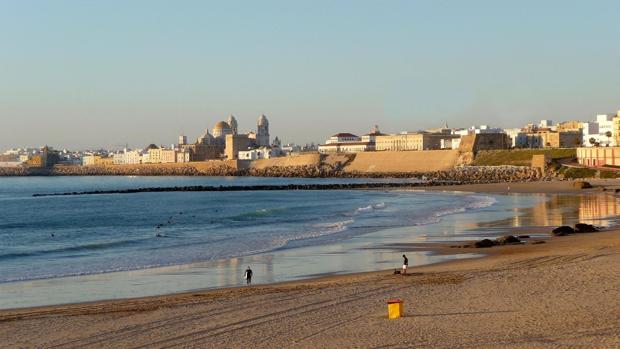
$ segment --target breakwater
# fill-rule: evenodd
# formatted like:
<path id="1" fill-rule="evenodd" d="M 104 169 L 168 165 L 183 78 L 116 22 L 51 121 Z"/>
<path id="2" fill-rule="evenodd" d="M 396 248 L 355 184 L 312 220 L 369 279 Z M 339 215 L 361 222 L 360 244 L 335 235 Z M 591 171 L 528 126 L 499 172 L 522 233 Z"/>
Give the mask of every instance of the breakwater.
<path id="1" fill-rule="evenodd" d="M 299 184 L 277 185 L 260 185 L 238 186 L 185 186 L 163 187 L 153 187 L 129 189 L 111 190 L 103 190 L 74 192 L 52 193 L 38 193 L 31 195 L 34 197 L 57 196 L 90 195 L 113 194 L 125 194 L 157 192 L 214 192 L 237 191 L 271 191 L 294 190 L 339 190 L 362 189 L 412 188 L 410 187 L 431 186 L 453 184 L 460 184 L 453 182 L 432 182 L 417 183 L 413 182 L 407 183 L 354 183 L 332 184 Z"/>

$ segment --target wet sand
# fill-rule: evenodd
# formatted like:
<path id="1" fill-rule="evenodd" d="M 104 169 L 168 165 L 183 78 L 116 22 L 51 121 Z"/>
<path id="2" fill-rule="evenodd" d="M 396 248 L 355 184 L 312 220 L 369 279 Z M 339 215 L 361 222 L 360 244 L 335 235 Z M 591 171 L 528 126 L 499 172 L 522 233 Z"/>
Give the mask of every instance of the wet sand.
<path id="1" fill-rule="evenodd" d="M 91 348 L 248 348 L 266 348 L 281 347 L 308 348 L 327 347 L 402 348 L 406 347 L 535 348 L 560 347 L 617 348 L 620 344 L 620 279 L 616 268 L 620 263 L 620 230 L 551 238 L 545 244 L 495 247 L 484 251 L 490 256 L 415 268 L 409 276 L 395 275 L 388 271 L 330 277 L 264 286 L 256 286 L 125 300 L 0 312 L 0 347 Z M 387 320 L 385 300 L 400 297 L 405 303 L 405 318 Z"/>
<path id="2" fill-rule="evenodd" d="M 424 190 L 435 191 L 463 191 L 468 192 L 508 194 L 509 193 L 578 193 L 594 191 L 600 191 L 608 186 L 620 185 L 620 181 L 616 180 L 604 181 L 606 180 L 591 180 L 586 180 L 594 186 L 590 189 L 578 189 L 573 185 L 574 181 L 560 181 L 538 182 L 493 183 L 483 184 L 448 185 L 423 187 Z"/>
<path id="3" fill-rule="evenodd" d="M 316 279 L 268 285 L 193 292 L 162 296 L 26 309 L 0 312 L 0 347 L 91 348 L 248 348 L 318 348 L 360 347 L 364 348 L 455 347 L 480 348 L 550 348 L 563 347 L 620 348 L 620 278 L 617 268 L 620 263 L 620 229 L 606 232 L 547 238 L 546 243 L 502 246 L 482 250 L 488 256 L 414 268 L 408 276 L 395 275 L 390 271 L 324 277 Z M 405 303 L 405 317 L 388 321 L 385 300 L 400 297 Z M 511 190 L 529 190 L 544 183 L 511 185 Z M 444 244 L 435 246 L 446 253 L 472 252 L 467 249 L 452 249 Z M 571 183 L 559 182 L 553 191 L 569 190 Z M 403 246 L 402 250 L 414 250 L 416 245 Z M 486 191 L 502 189 L 487 185 Z"/>

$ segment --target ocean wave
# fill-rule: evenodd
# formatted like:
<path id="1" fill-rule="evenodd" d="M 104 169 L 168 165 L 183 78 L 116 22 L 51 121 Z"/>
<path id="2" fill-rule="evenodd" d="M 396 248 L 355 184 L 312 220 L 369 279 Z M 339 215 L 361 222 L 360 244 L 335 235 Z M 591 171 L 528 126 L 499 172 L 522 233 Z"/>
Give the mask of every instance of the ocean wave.
<path id="1" fill-rule="evenodd" d="M 93 251 L 139 244 L 146 239 L 138 239 L 124 240 L 109 242 L 91 243 L 80 245 L 63 247 L 54 249 L 17 252 L 11 252 L 3 254 L 0 254 L 0 260 L 4 260 L 9 259 L 23 257 L 30 257 L 64 253 L 69 252 L 78 252 Z"/>
<path id="2" fill-rule="evenodd" d="M 480 209 L 484 208 L 489 207 L 497 203 L 496 199 L 490 196 L 474 195 L 465 197 L 465 204 L 461 206 L 441 209 L 431 214 L 430 216 L 417 218 L 419 220 L 413 224 L 416 226 L 434 224 L 441 221 L 442 217 L 454 214 L 464 213 L 471 210 Z"/>

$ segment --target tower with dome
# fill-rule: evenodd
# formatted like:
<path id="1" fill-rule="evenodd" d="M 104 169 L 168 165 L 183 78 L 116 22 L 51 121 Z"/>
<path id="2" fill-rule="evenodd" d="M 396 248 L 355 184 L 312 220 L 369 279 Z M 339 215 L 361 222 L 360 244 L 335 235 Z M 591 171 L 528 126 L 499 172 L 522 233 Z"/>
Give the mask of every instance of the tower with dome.
<path id="1" fill-rule="evenodd" d="M 226 121 L 218 121 L 211 130 L 211 133 L 207 128 L 194 144 L 187 144 L 180 141 L 177 147 L 183 152 L 187 153 L 186 158 L 191 159 L 188 161 L 203 161 L 217 159 L 237 159 L 238 152 L 265 147 L 270 148 L 269 121 L 265 115 L 261 114 L 257 121 L 256 132 L 252 131 L 245 133 L 239 133 L 237 120 L 231 113 Z M 277 140 L 276 148 L 281 143 Z"/>
<path id="2" fill-rule="evenodd" d="M 263 113 L 259 118 L 257 123 L 257 127 L 256 140 L 257 146 L 264 146 L 266 147 L 270 145 L 269 122 Z"/>

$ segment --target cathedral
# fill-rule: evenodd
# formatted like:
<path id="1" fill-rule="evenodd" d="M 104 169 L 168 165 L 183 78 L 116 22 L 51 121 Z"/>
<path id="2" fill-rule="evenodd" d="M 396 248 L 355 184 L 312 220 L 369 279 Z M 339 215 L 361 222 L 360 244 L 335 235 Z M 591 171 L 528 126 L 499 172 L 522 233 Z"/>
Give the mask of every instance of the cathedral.
<path id="1" fill-rule="evenodd" d="M 248 150 L 249 148 L 270 147 L 269 122 L 267 118 L 264 114 L 258 118 L 256 132 L 252 131 L 244 134 L 238 134 L 238 124 L 236 118 L 231 114 L 226 121 L 218 121 L 214 126 L 210 133 L 208 129 L 197 139 L 196 143 L 190 144 L 179 144 L 179 148 L 189 152 L 189 158 L 193 161 L 201 161 L 215 159 L 236 159 L 238 151 Z"/>

